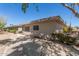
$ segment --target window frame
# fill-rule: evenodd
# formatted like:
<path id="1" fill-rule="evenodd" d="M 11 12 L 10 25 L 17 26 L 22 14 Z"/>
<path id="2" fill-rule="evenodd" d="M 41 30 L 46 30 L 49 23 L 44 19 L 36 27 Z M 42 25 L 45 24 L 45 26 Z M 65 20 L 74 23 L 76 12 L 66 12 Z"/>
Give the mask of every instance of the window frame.
<path id="1" fill-rule="evenodd" d="M 33 25 L 33 30 L 35 31 L 39 31 L 39 25 Z"/>

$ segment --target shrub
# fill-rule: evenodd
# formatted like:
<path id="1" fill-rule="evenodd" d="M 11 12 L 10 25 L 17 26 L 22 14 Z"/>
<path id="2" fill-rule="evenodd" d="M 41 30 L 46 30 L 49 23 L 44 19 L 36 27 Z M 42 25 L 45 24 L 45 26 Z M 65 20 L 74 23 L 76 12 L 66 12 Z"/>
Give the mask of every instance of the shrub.
<path id="1" fill-rule="evenodd" d="M 63 42 L 64 40 L 64 34 L 60 33 L 59 33 L 56 35 L 59 40 L 59 41 Z"/>
<path id="2" fill-rule="evenodd" d="M 9 30 L 9 32 L 14 33 L 16 33 L 16 29 L 11 29 L 13 30 Z"/>
<path id="3" fill-rule="evenodd" d="M 65 33 L 56 33 L 54 34 L 53 32 L 52 36 L 55 37 L 56 36 L 60 42 L 68 44 L 72 45 L 70 44 L 75 44 L 76 38 L 74 38 L 64 34 Z"/>
<path id="4" fill-rule="evenodd" d="M 58 37 L 61 42 L 68 44 L 75 44 L 75 40 L 77 39 L 64 34 L 58 34 Z"/>
<path id="5" fill-rule="evenodd" d="M 63 30 L 64 33 L 67 33 L 68 32 L 68 28 L 66 27 L 64 27 Z"/>
<path id="6" fill-rule="evenodd" d="M 65 36 L 64 41 L 66 44 L 75 44 L 76 38 L 74 38 L 69 36 Z"/>
<path id="7" fill-rule="evenodd" d="M 57 36 L 57 34 L 56 33 L 52 33 L 51 36 L 51 40 L 53 37 L 53 40 L 56 40 Z"/>

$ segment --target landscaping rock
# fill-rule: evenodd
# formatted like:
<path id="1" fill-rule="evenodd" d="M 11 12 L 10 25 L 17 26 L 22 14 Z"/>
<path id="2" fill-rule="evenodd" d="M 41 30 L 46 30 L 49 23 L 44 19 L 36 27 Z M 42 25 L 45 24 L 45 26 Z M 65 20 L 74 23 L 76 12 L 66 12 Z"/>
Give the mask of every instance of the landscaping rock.
<path id="1" fill-rule="evenodd" d="M 36 38 L 32 38 L 34 39 L 29 38 L 29 39 L 24 38 L 23 39 L 24 35 L 16 34 L 6 34 L 10 36 L 8 37 L 5 35 L 1 35 L 0 39 L 1 37 L 4 39 L 5 37 L 6 39 L 4 40 L 7 40 L 7 38 L 11 38 L 11 41 L 13 38 L 14 42 L 15 43 L 10 43 L 9 41 L 9 45 L 7 44 L 3 45 L 5 44 L 1 45 L 0 46 L 0 55 L 16 56 L 79 56 L 79 49 L 76 48 L 71 46 L 72 45 L 67 45 L 58 41 L 53 41 Z M 4 37 L 1 36 L 6 36 Z"/>

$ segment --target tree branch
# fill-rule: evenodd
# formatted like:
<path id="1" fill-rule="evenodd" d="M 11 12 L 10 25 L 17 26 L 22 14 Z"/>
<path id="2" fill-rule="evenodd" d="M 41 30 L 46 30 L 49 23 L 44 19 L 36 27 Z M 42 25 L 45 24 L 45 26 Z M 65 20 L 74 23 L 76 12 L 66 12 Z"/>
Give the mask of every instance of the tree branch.
<path id="1" fill-rule="evenodd" d="M 72 12 L 75 16 L 79 18 L 79 14 L 76 10 L 64 3 L 62 3 L 63 6 L 67 8 L 71 11 L 72 11 Z M 79 5 L 78 3 L 77 5 Z"/>
<path id="2" fill-rule="evenodd" d="M 62 5 L 72 11 L 74 14 L 78 12 L 71 7 L 64 3 L 62 3 Z"/>

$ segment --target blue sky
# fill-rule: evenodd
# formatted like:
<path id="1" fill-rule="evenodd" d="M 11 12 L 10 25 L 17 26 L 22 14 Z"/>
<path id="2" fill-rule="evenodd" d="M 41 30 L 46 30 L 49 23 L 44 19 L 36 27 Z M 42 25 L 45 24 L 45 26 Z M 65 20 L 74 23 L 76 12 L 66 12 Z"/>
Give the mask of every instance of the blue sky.
<path id="1" fill-rule="evenodd" d="M 44 3 L 37 4 L 39 7 L 39 11 L 38 13 L 35 9 L 35 6 L 32 4 L 31 3 L 29 8 L 28 8 L 26 13 L 24 14 L 21 9 L 21 4 L 17 3 L 18 4 L 12 3 L 7 4 L 9 3 L 6 4 L 5 2 L 5 4 L 1 3 L 0 6 L 0 17 L 4 17 L 7 21 L 7 26 L 9 26 L 11 24 L 17 25 L 15 24 L 21 24 L 29 22 L 35 20 L 43 18 L 46 18 L 52 16 L 61 16 L 63 20 L 67 22 L 68 25 L 70 23 L 70 19 L 71 21 L 72 26 L 79 26 L 79 18 L 77 18 L 73 15 L 71 11 L 64 7 L 60 4 L 52 3 L 53 4 L 46 3 L 48 4 Z"/>

